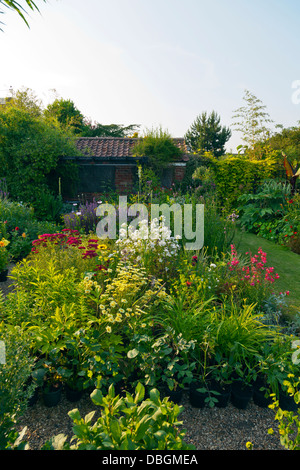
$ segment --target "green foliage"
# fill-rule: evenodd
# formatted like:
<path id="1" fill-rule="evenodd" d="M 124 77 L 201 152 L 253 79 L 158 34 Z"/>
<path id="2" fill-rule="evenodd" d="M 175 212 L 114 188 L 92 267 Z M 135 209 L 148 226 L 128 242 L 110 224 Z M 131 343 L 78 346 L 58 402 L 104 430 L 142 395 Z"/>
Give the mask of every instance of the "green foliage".
<path id="1" fill-rule="evenodd" d="M 32 243 L 38 236 L 38 234 L 46 232 L 49 233 L 55 233 L 58 228 L 54 223 L 36 220 L 35 213 L 33 207 L 6 199 L 2 199 L 0 202 L 0 220 L 3 221 L 0 227 L 0 231 L 5 237 L 5 232 L 9 243 L 8 247 L 10 255 L 16 260 L 27 256 L 30 252 L 32 247 Z"/>
<path id="2" fill-rule="evenodd" d="M 82 130 L 84 122 L 84 117 L 80 111 L 76 107 L 73 101 L 69 100 L 60 99 L 56 99 L 52 103 L 48 105 L 44 112 L 45 117 L 53 120 L 57 120 L 62 127 L 70 130 L 75 134 L 80 134 Z"/>
<path id="3" fill-rule="evenodd" d="M 170 327 L 166 327 L 166 334 L 156 338 L 146 335 L 135 335 L 132 339 L 132 343 L 133 349 L 129 350 L 127 354 L 128 358 L 135 362 L 135 369 L 140 371 L 138 381 L 143 381 L 146 386 L 156 386 L 156 384 L 165 385 L 171 390 L 176 390 L 191 382 L 193 376 L 192 372 L 195 367 L 195 362 L 190 362 L 191 353 L 195 346 L 194 340 L 186 341 L 180 332 L 177 336 Z"/>
<path id="4" fill-rule="evenodd" d="M 181 424 L 177 418 L 183 408 L 169 402 L 167 398 L 161 400 L 159 393 L 156 389 L 150 390 L 150 399 L 144 400 L 145 391 L 142 385 L 138 384 L 135 390 L 135 396 L 128 393 L 123 397 L 115 396 L 114 386 L 110 387 L 107 395 L 103 396 L 100 390 L 95 390 L 91 395 L 92 402 L 101 408 L 101 415 L 93 425 L 94 411 L 82 419 L 78 409 L 72 410 L 69 414 L 73 422 L 73 428 L 74 436 L 69 443 L 66 436 L 60 435 L 45 444 L 44 449 L 79 450 L 186 450 L 194 448 L 186 444 L 183 440 L 185 433 L 177 427 Z"/>
<path id="5" fill-rule="evenodd" d="M 59 157 L 64 156 L 75 155 L 78 153 L 75 147 L 74 140 L 71 135 L 62 130 L 57 124 L 48 121 L 27 109 L 16 105 L 12 103 L 0 109 L 0 161 L 2 176 L 6 177 L 6 180 L 10 197 L 18 201 L 29 202 L 38 201 L 40 195 L 48 191 L 48 185 L 47 176 L 56 169 L 59 161 Z M 68 175 L 65 175 L 65 179 L 68 180 Z"/>
<path id="6" fill-rule="evenodd" d="M 233 221 L 221 214 L 221 208 L 216 198 L 209 198 L 204 201 L 205 205 L 204 220 L 204 248 L 208 254 L 219 253 L 226 252 L 229 248 L 235 234 L 236 228 L 234 221 Z"/>
<path id="7" fill-rule="evenodd" d="M 246 144 L 245 151 L 246 149 L 246 155 L 251 159 L 261 159 L 261 153 L 256 151 L 261 149 L 256 147 L 256 144 L 265 140 L 270 134 L 268 127 L 269 123 L 273 122 L 266 111 L 266 106 L 264 106 L 260 100 L 247 90 L 245 90 L 243 98 L 245 102 L 244 106 L 234 111 L 234 115 L 233 118 L 235 121 L 233 125 L 236 130 L 242 133 L 242 138 Z"/>
<path id="8" fill-rule="evenodd" d="M 85 117 L 75 105 L 75 104 L 72 100 L 60 99 L 56 98 L 52 103 L 48 105 L 44 112 L 45 117 L 56 121 L 65 129 L 70 131 L 77 136 L 86 137 L 123 137 L 130 136 L 135 133 L 139 126 L 135 125 L 124 126 L 115 124 L 103 125 L 97 122 L 93 122 Z"/>
<path id="9" fill-rule="evenodd" d="M 28 342 L 19 327 L 6 326 L 3 322 L 0 322 L 0 339 L 5 342 L 6 356 L 5 364 L 0 364 L 0 449 L 6 449 L 18 446 L 15 442 L 18 436 L 14 429 L 17 419 L 26 409 L 28 400 L 32 394 L 34 389 L 34 385 L 28 385 L 34 365 L 34 361 L 30 354 L 30 350 Z"/>
<path id="10" fill-rule="evenodd" d="M 136 145 L 133 150 L 133 156 L 138 157 L 147 157 L 149 160 L 149 164 L 157 176 L 160 176 L 163 169 L 167 167 L 170 162 L 177 161 L 182 155 L 182 151 L 174 142 L 172 138 L 168 132 L 162 130 L 162 127 L 157 129 L 147 130 L 144 136 Z"/>
<path id="11" fill-rule="evenodd" d="M 246 193 L 240 196 L 238 200 L 242 205 L 238 207 L 240 217 L 239 221 L 242 227 L 251 232 L 253 231 L 257 231 L 257 227 L 261 224 L 267 221 L 274 221 L 274 219 L 281 220 L 284 214 L 284 206 L 286 206 L 291 193 L 289 185 L 284 184 L 273 181 L 266 181 L 258 187 L 256 193 Z"/>
<path id="12" fill-rule="evenodd" d="M 290 374 L 287 379 L 283 382 L 289 396 L 293 397 L 295 404 L 299 406 L 297 412 L 282 410 L 280 407 L 279 401 L 275 394 L 272 394 L 273 402 L 269 407 L 276 411 L 275 420 L 279 422 L 278 426 L 281 444 L 288 450 L 300 450 L 300 393 L 299 388 L 300 384 L 300 380 L 296 378 L 293 374 Z M 269 429 L 269 434 L 273 434 L 273 429 Z"/>
<path id="13" fill-rule="evenodd" d="M 272 149 L 276 150 L 281 153 L 282 151 L 286 154 L 288 158 L 291 162 L 300 161 L 300 127 L 298 126 L 288 128 L 282 128 L 277 132 L 273 135 L 272 135 L 268 141 L 268 143 Z"/>
<path id="14" fill-rule="evenodd" d="M 97 122 L 94 123 L 85 119 L 84 125 L 81 134 L 82 137 L 115 137 L 119 138 L 131 136 L 136 137 L 139 125 L 134 125 L 124 126 L 115 124 L 105 125 L 101 124 Z"/>
<path id="15" fill-rule="evenodd" d="M 226 208 L 237 207 L 238 197 L 245 193 L 252 193 L 260 183 L 267 179 L 272 179 L 273 175 L 276 171 L 276 161 L 272 160 L 250 160 L 240 156 L 230 156 L 223 160 L 216 162 L 213 169 L 214 169 L 217 194 L 221 202 Z"/>
<path id="16" fill-rule="evenodd" d="M 198 116 L 185 135 L 185 141 L 192 151 L 202 154 L 206 152 L 210 152 L 217 158 L 225 154 L 225 145 L 231 136 L 231 130 L 225 127 L 220 125 L 220 118 L 217 113 L 214 111 L 209 115 L 205 112 Z"/>
<path id="17" fill-rule="evenodd" d="M 23 20 L 26 24 L 28 27 L 29 25 L 25 16 L 26 11 L 25 10 L 22 6 L 21 4 L 14 0 L 1 0 L 0 2 L 0 6 L 3 5 L 16 12 Z M 39 10 L 36 4 L 33 0 L 26 0 L 26 3 L 29 8 L 33 11 L 35 10 L 39 11 Z M 0 13 L 3 13 L 5 11 L 0 10 Z M 41 0 L 45 2 L 48 0 Z"/>
<path id="18" fill-rule="evenodd" d="M 59 195 L 57 196 L 53 194 L 49 193 L 42 193 L 40 196 L 38 201 L 35 201 L 33 205 L 36 218 L 39 220 L 50 221 L 48 222 L 58 223 L 62 222 L 63 198 Z"/>

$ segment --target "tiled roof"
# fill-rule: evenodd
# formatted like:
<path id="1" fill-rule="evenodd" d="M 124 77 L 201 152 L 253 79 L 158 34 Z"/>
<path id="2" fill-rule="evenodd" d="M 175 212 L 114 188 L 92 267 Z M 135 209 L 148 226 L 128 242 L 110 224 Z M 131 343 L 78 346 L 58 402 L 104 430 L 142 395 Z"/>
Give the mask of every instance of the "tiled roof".
<path id="1" fill-rule="evenodd" d="M 138 138 L 133 138 L 95 137 L 91 137 L 87 138 L 83 137 L 77 140 L 76 145 L 78 149 L 86 155 L 90 157 L 99 157 L 103 158 L 118 157 L 131 157 L 133 148 L 139 140 Z M 188 154 L 187 149 L 185 142 L 183 138 L 175 138 L 173 139 L 177 146 L 181 148 L 184 152 L 184 154 Z"/>

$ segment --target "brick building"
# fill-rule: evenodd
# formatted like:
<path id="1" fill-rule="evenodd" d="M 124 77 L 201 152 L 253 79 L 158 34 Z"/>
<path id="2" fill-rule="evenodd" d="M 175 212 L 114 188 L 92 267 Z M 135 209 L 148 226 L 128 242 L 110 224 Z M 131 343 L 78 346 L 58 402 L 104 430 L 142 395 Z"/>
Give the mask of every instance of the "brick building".
<path id="1" fill-rule="evenodd" d="M 138 165 L 147 162 L 147 156 L 140 158 L 133 157 L 133 149 L 139 138 L 123 138 L 103 137 L 83 138 L 77 139 L 77 147 L 83 155 L 79 157 L 71 157 L 68 159 L 75 160 L 79 166 L 79 182 L 77 190 L 78 194 L 84 194 L 88 197 L 92 197 L 109 190 L 114 190 L 124 195 L 132 192 L 137 180 L 137 169 Z M 173 140 L 178 147 L 183 150 L 183 156 L 182 160 L 172 163 L 164 170 L 161 185 L 165 187 L 170 187 L 172 183 L 183 179 L 185 172 L 186 163 L 188 159 L 188 151 L 185 142 L 183 138 L 178 138 Z"/>

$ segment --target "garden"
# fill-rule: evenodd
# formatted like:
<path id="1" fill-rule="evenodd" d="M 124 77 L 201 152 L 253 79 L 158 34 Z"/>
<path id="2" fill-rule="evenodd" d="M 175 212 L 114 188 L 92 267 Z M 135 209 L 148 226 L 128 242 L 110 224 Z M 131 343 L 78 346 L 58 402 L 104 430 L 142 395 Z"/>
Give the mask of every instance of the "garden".
<path id="1" fill-rule="evenodd" d="M 118 215 L 116 221 L 116 237 L 98 238 L 100 217 L 96 214 L 102 204 L 110 204 L 118 212 L 119 195 L 111 191 L 94 200 L 77 197 L 71 202 L 66 200 L 61 189 L 74 183 L 79 170 L 73 164 L 60 161 L 60 157 L 75 154 L 73 129 L 39 108 L 35 99 L 27 93 L 18 95 L 12 103 L 0 110 L 0 158 L 1 162 L 0 207 L 0 449 L 28 449 L 26 421 L 30 417 L 39 423 L 41 413 L 48 415 L 67 400 L 71 433 L 64 433 L 59 415 L 54 415 L 55 427 L 38 446 L 38 450 L 197 450 L 180 420 L 188 408 L 191 419 L 201 410 L 229 412 L 232 416 L 242 416 L 246 409 L 257 415 L 269 410 L 274 420 L 266 433 L 278 433 L 278 446 L 292 450 L 300 449 L 300 379 L 299 375 L 300 355 L 300 197 L 297 189 L 298 167 L 290 164 L 298 154 L 298 127 L 236 155 L 224 154 L 223 150 L 211 151 L 198 141 L 189 156 L 184 181 L 165 189 L 159 184 L 162 168 L 170 161 L 173 145 L 168 135 L 159 131 L 141 140 L 140 154 L 150 155 L 150 166 L 139 167 L 137 185 L 128 197 L 128 204 L 141 203 L 150 210 L 151 204 L 189 206 L 196 226 L 197 205 L 204 205 L 204 244 L 196 250 L 187 249 L 187 235 L 177 236 L 171 216 L 170 223 L 162 216 L 140 222 L 134 231 L 129 230 L 133 215 L 129 213 L 126 227 Z M 79 411 L 82 401 L 89 404 L 86 415 Z M 256 441 L 241 444 L 246 448 L 255 448 Z M 215 113 L 211 118 L 215 127 L 217 117 Z M 282 147 L 287 149 L 288 157 L 282 154 Z M 85 127 L 77 132 L 92 132 Z"/>
<path id="2" fill-rule="evenodd" d="M 1 449 L 26 448 L 26 434 L 20 436 L 16 429 L 18 417 L 39 400 L 46 407 L 55 407 L 63 394 L 74 404 L 85 394 L 104 411 L 94 423 L 92 414 L 84 418 L 76 408 L 69 414 L 74 426 L 74 438 L 50 436 L 41 448 L 89 449 L 190 449 L 179 425 L 182 395 L 187 396 L 192 407 L 226 407 L 230 403 L 238 409 L 244 410 L 252 399 L 259 406 L 279 407 L 281 420 L 293 417 L 297 425 L 297 404 L 299 400 L 299 318 L 289 315 L 289 290 L 281 291 L 277 287 L 283 267 L 269 264 L 268 255 L 258 244 L 254 252 L 239 251 L 241 228 L 233 214 L 225 216 L 214 197 L 204 197 L 193 191 L 184 194 L 177 190 L 162 190 L 151 194 L 152 202 L 205 204 L 205 239 L 203 249 L 193 252 L 185 249 L 184 239 L 173 237 L 163 218 L 153 220 L 146 238 L 143 223 L 131 237 L 101 240 L 96 236 L 98 202 L 79 204 L 72 211 L 61 215 L 61 223 L 37 222 L 31 208 L 2 197 L 0 202 L 1 224 L 1 261 L 3 270 L 12 261 L 10 276 L 13 289 L 0 299 L 1 337 L 6 347 L 6 363 L 1 366 Z M 299 437 L 290 437 L 290 431 L 283 433 L 283 443 L 299 447 Z M 150 198 L 144 194 L 144 203 Z"/>

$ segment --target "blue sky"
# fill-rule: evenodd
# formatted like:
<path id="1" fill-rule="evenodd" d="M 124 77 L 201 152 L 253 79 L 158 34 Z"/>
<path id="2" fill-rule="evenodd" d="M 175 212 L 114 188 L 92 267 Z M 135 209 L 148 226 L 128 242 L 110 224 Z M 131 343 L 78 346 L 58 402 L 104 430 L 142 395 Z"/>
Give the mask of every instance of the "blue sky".
<path id="1" fill-rule="evenodd" d="M 65 0 L 49 0 L 45 5 L 37 0 L 41 14 L 31 13 L 28 17 L 30 29 L 26 27 L 15 13 L 5 13 L 1 18 L 5 25 L 0 37 L 1 62 L 0 67 L 0 97 L 6 95 L 10 86 L 15 90 L 24 87 L 31 88 L 46 104 L 56 96 L 52 90 L 60 97 L 72 100 L 84 115 L 103 124 L 140 124 L 142 129 L 161 126 L 175 137 L 182 137 L 199 114 L 215 110 L 221 117 L 222 125 L 232 126 L 233 111 L 243 105 L 244 90 L 247 89 L 262 101 L 274 122 L 288 127 L 296 125 L 300 118 L 300 103 L 293 101 L 293 82 L 300 81 L 299 38 L 300 0 Z M 236 149 L 240 142 L 240 135 L 235 131 L 227 146 L 228 151 Z"/>

